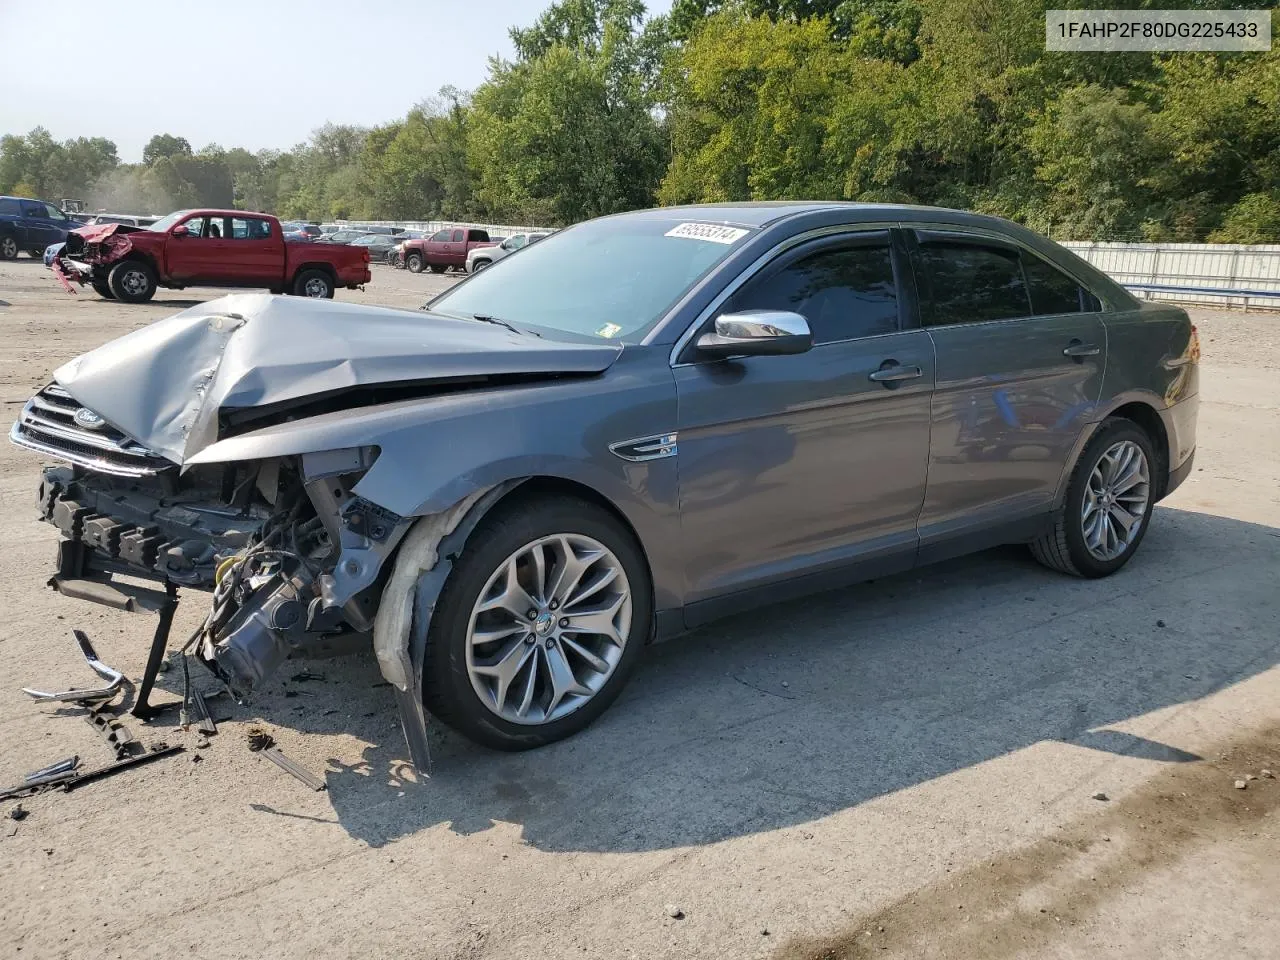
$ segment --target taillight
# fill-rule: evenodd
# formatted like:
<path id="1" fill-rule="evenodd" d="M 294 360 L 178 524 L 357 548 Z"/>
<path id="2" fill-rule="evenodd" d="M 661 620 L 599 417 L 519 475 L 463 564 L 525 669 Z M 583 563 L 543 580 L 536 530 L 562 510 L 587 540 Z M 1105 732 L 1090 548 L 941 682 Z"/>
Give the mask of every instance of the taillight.
<path id="1" fill-rule="evenodd" d="M 371 261 L 370 253 L 367 247 L 363 249 L 363 260 L 367 263 Z"/>

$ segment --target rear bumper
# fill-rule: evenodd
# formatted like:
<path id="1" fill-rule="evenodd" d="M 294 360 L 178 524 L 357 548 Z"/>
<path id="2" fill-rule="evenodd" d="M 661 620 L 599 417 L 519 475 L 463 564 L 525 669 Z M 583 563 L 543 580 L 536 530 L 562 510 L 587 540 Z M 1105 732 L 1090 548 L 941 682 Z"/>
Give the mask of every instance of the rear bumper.
<path id="1" fill-rule="evenodd" d="M 1161 496 L 1166 496 L 1185 480 L 1190 471 L 1197 444 L 1196 437 L 1199 403 L 1199 395 L 1193 395 L 1161 411 L 1160 415 L 1168 439 L 1169 472 L 1168 482 Z"/>
<path id="2" fill-rule="evenodd" d="M 1181 465 L 1172 469 L 1169 474 L 1167 483 L 1160 499 L 1168 496 L 1183 483 L 1192 471 L 1195 457 L 1195 450 L 1193 449 L 1190 454 Z"/>

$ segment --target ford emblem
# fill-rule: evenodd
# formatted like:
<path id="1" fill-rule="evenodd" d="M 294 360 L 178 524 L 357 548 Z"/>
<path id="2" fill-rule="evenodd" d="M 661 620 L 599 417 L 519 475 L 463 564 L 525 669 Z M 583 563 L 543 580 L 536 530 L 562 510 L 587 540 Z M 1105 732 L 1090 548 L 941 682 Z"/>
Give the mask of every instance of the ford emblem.
<path id="1" fill-rule="evenodd" d="M 73 417 L 74 423 L 80 427 L 89 430 L 97 430 L 102 429 L 105 425 L 105 420 L 99 415 L 93 411 L 85 407 L 80 407 L 75 413 Z"/>

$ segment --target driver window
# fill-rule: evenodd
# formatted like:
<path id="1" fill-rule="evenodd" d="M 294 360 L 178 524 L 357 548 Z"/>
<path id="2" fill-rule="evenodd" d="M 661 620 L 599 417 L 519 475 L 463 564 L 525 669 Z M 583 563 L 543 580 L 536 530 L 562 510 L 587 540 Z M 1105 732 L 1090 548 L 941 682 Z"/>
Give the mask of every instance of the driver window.
<path id="1" fill-rule="evenodd" d="M 808 321 L 815 345 L 891 333 L 898 329 L 898 299 L 891 252 L 887 242 L 880 244 L 856 244 L 826 248 L 798 257 L 779 268 L 768 269 L 750 281 L 730 299 L 723 313 L 752 310 L 783 310 L 801 314 Z"/>
<path id="2" fill-rule="evenodd" d="M 443 229 L 436 232 L 430 239 L 434 242 L 446 242 L 450 240 L 451 230 L 447 229 Z"/>
<path id="3" fill-rule="evenodd" d="M 202 238 L 208 235 L 206 229 L 207 218 L 203 217 L 195 217 L 183 222 L 187 229 L 189 237 L 198 238 Z"/>

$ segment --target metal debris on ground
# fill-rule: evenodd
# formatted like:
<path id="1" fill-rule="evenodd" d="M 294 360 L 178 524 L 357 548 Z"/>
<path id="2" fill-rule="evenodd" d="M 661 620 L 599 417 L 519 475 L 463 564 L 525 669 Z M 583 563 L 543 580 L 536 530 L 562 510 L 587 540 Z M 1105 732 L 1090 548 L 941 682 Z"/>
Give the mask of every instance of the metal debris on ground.
<path id="1" fill-rule="evenodd" d="M 124 681 L 124 675 L 100 661 L 87 635 L 79 629 L 73 629 L 73 634 L 79 645 L 86 661 L 92 670 L 108 682 L 107 686 L 99 688 L 83 690 L 73 689 L 55 693 L 46 692 L 30 688 L 23 688 L 23 692 L 40 702 L 82 702 L 96 700 L 106 701 L 114 698 Z"/>
<path id="2" fill-rule="evenodd" d="M 135 741 L 129 728 L 113 716 L 104 712 L 105 702 L 88 705 L 85 720 L 95 729 L 116 755 L 117 760 L 125 759 L 133 753 Z"/>
<path id="3" fill-rule="evenodd" d="M 250 751 L 260 753 L 283 770 L 317 792 L 326 789 L 325 782 L 285 755 L 278 749 L 272 736 L 261 728 L 251 727 L 247 733 L 247 740 Z"/>
<path id="4" fill-rule="evenodd" d="M 125 769 L 144 764 L 185 750 L 181 745 L 172 745 L 162 742 L 156 742 L 144 753 L 129 756 L 102 767 L 76 774 L 58 784 L 67 793 L 87 783 L 113 775 Z"/>
<path id="5" fill-rule="evenodd" d="M 191 712 L 198 732 L 206 737 L 217 734 L 217 727 L 209 711 L 204 697 L 199 690 L 193 689 L 190 696 L 190 700 L 192 708 Z"/>
<path id="6" fill-rule="evenodd" d="M 24 780 L 28 782 L 45 779 L 54 775 L 74 771 L 79 765 L 79 756 L 75 755 L 47 766 L 24 776 Z"/>

